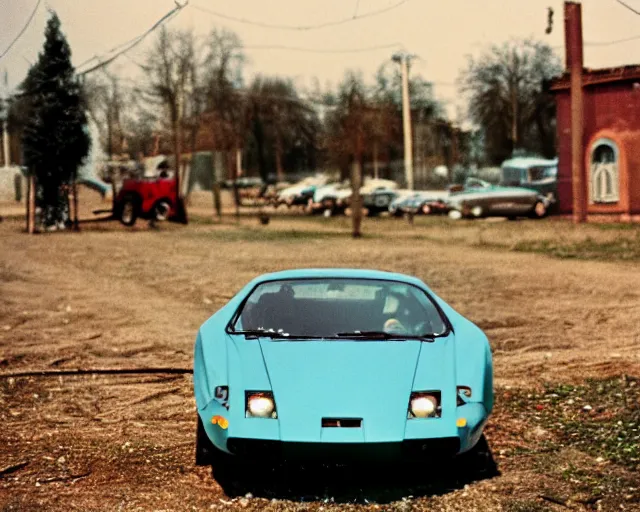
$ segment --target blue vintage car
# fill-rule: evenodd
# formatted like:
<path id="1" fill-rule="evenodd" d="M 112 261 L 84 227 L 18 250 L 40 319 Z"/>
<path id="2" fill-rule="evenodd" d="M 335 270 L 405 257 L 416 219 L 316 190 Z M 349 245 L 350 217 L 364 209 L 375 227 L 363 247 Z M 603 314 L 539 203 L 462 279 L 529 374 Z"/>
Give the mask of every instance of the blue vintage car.
<path id="1" fill-rule="evenodd" d="M 301 269 L 263 275 L 250 282 L 201 326 L 196 336 L 194 360 L 194 388 L 198 414 L 196 464 L 233 465 L 250 460 L 271 463 L 284 460 L 323 461 L 361 460 L 399 457 L 437 462 L 459 454 L 486 460 L 486 443 L 481 435 L 493 407 L 492 355 L 487 337 L 479 328 L 448 305 L 419 279 L 401 274 L 354 269 Z"/>

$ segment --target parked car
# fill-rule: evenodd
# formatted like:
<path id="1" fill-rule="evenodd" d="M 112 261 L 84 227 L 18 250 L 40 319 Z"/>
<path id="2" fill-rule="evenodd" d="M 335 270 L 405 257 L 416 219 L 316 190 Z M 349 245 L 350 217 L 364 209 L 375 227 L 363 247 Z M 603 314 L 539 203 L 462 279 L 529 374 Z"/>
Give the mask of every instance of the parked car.
<path id="1" fill-rule="evenodd" d="M 558 159 L 545 159 L 529 157 L 518 157 L 507 160 L 502 163 L 500 185 L 505 186 L 515 186 L 535 190 L 540 194 L 548 198 L 552 207 L 557 203 L 557 196 L 558 192 L 557 183 Z"/>
<path id="2" fill-rule="evenodd" d="M 410 208 L 414 201 L 419 197 L 420 193 L 419 192 L 405 191 L 400 193 L 399 193 L 397 197 L 390 203 L 389 207 L 389 211 L 392 216 L 400 217 L 408 211 L 407 208 Z"/>
<path id="3" fill-rule="evenodd" d="M 351 205 L 352 188 L 349 181 L 330 184 L 316 190 L 312 201 L 309 202 L 309 210 L 314 213 L 320 212 L 327 216 L 344 213 Z M 388 211 L 388 207 L 395 197 L 396 194 L 397 184 L 390 180 L 385 180 L 366 177 L 363 185 L 360 189 L 363 205 L 368 215 L 375 216 L 384 211 Z"/>
<path id="4" fill-rule="evenodd" d="M 550 199 L 533 190 L 517 187 L 509 187 L 497 186 L 476 178 L 469 178 L 461 191 L 451 191 L 447 203 L 449 210 L 449 216 L 454 219 L 467 218 L 494 217 L 499 216 L 513 219 L 523 216 L 534 218 L 542 218 L 547 215 L 550 204 Z"/>
<path id="5" fill-rule="evenodd" d="M 401 216 L 409 213 L 415 215 L 440 214 L 448 212 L 448 206 L 445 199 L 447 194 L 443 193 L 439 195 L 429 192 L 418 191 L 398 199 L 389 206 L 390 213 L 395 216 Z"/>
<path id="6" fill-rule="evenodd" d="M 371 217 L 377 216 L 384 212 L 388 212 L 391 204 L 398 194 L 395 190 L 391 190 L 385 187 L 380 187 L 372 191 L 364 193 L 362 196 L 363 205 L 367 212 L 367 215 Z"/>
<path id="7" fill-rule="evenodd" d="M 325 177 L 309 177 L 294 185 L 285 188 L 279 191 L 275 203 L 276 207 L 283 204 L 287 205 L 288 207 L 297 206 L 306 206 L 310 198 L 312 198 L 317 188 L 327 182 Z"/>
<path id="8" fill-rule="evenodd" d="M 332 183 L 316 188 L 312 197 L 308 199 L 307 209 L 311 214 L 320 213 L 327 217 L 334 215 L 343 213 L 349 204 L 348 200 L 352 193 L 351 187 L 348 181 L 343 182 Z"/>
<path id="9" fill-rule="evenodd" d="M 419 215 L 443 214 L 447 213 L 449 209 L 445 199 L 446 194 L 436 196 L 434 193 L 426 192 L 417 193 L 408 203 L 404 205 L 404 212 Z"/>
<path id="10" fill-rule="evenodd" d="M 481 329 L 458 313 L 419 279 L 407 275 L 360 269 L 302 269 L 263 275 L 250 282 L 198 329 L 195 342 L 193 378 L 197 409 L 196 464 L 213 466 L 214 476 L 240 474 L 247 464 L 272 465 L 283 459 L 338 461 L 353 459 L 415 459 L 431 465 L 463 453 L 465 468 L 480 460 L 483 468 L 487 460 L 486 445 L 481 436 L 493 407 L 493 379 L 491 347 Z"/>
<path id="11" fill-rule="evenodd" d="M 176 187 L 176 182 L 174 178 L 167 178 L 162 175 L 158 177 L 146 177 L 123 180 L 121 189 L 116 196 L 113 214 L 124 226 L 133 226 L 138 218 L 160 221 L 168 219 L 172 214 L 175 207 Z"/>

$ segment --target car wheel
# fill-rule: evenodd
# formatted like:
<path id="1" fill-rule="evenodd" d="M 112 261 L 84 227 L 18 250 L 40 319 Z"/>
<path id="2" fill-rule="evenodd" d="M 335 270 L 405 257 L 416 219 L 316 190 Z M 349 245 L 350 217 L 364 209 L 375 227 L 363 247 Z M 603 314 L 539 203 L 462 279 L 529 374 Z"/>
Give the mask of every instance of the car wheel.
<path id="1" fill-rule="evenodd" d="M 546 205 L 541 201 L 537 201 L 532 210 L 531 215 L 532 218 L 539 218 L 537 219 L 543 218 L 547 215 L 548 209 Z"/>
<path id="2" fill-rule="evenodd" d="M 431 208 L 430 206 L 425 204 L 425 205 L 422 206 L 422 213 L 425 215 L 429 215 L 431 212 Z"/>
<path id="3" fill-rule="evenodd" d="M 136 221 L 139 214 L 139 210 L 137 202 L 134 197 L 128 197 L 124 199 L 124 200 L 120 208 L 119 217 L 120 222 L 124 225 L 130 227 L 134 225 Z"/>
<path id="4" fill-rule="evenodd" d="M 463 216 L 461 211 L 454 209 L 453 209 L 449 211 L 448 216 L 451 219 L 456 220 L 460 220 Z"/>
<path id="5" fill-rule="evenodd" d="M 200 416 L 198 414 L 197 421 L 196 437 L 195 460 L 195 464 L 198 466 L 205 466 L 212 465 L 214 457 L 213 456 L 216 449 L 206 433 Z"/>
<path id="6" fill-rule="evenodd" d="M 154 208 L 155 212 L 155 219 L 158 221 L 167 221 L 171 207 L 168 201 L 162 200 L 157 202 Z"/>

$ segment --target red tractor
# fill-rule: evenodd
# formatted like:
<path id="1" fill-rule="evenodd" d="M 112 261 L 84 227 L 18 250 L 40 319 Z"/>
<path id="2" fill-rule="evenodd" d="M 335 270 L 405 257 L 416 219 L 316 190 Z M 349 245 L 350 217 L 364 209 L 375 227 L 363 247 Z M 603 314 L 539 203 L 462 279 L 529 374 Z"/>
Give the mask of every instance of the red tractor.
<path id="1" fill-rule="evenodd" d="M 122 186 L 115 199 L 114 204 L 113 215 L 126 226 L 133 226 L 138 218 L 154 221 L 165 221 L 174 213 L 176 193 L 176 182 L 174 178 L 170 178 L 161 173 L 160 177 L 131 178 L 123 180 Z"/>

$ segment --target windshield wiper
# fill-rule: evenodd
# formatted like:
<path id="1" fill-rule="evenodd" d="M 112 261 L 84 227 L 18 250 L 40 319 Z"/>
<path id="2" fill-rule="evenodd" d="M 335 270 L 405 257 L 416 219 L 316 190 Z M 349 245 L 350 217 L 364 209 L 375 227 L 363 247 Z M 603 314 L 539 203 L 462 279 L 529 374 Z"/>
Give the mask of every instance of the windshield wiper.
<path id="1" fill-rule="evenodd" d="M 366 339 L 400 340 L 419 340 L 433 342 L 435 337 L 436 336 L 428 334 L 422 335 L 413 335 L 397 333 L 397 334 L 380 331 L 353 331 L 351 332 L 340 332 L 335 334 L 336 337 L 341 338 Z"/>
<path id="2" fill-rule="evenodd" d="M 244 335 L 247 337 L 257 337 L 280 338 L 286 338 L 291 337 L 289 333 L 285 333 L 282 329 L 276 331 L 272 329 L 252 329 L 248 330 L 234 330 L 229 333 L 236 335 Z"/>
<path id="3" fill-rule="evenodd" d="M 290 339 L 294 340 L 309 339 L 317 339 L 320 337 L 314 336 L 292 334 L 284 332 L 283 329 L 276 330 L 272 329 L 252 329 L 250 330 L 235 330 L 229 331 L 229 334 L 236 335 L 243 335 L 250 339 L 262 337 L 274 339 Z"/>

